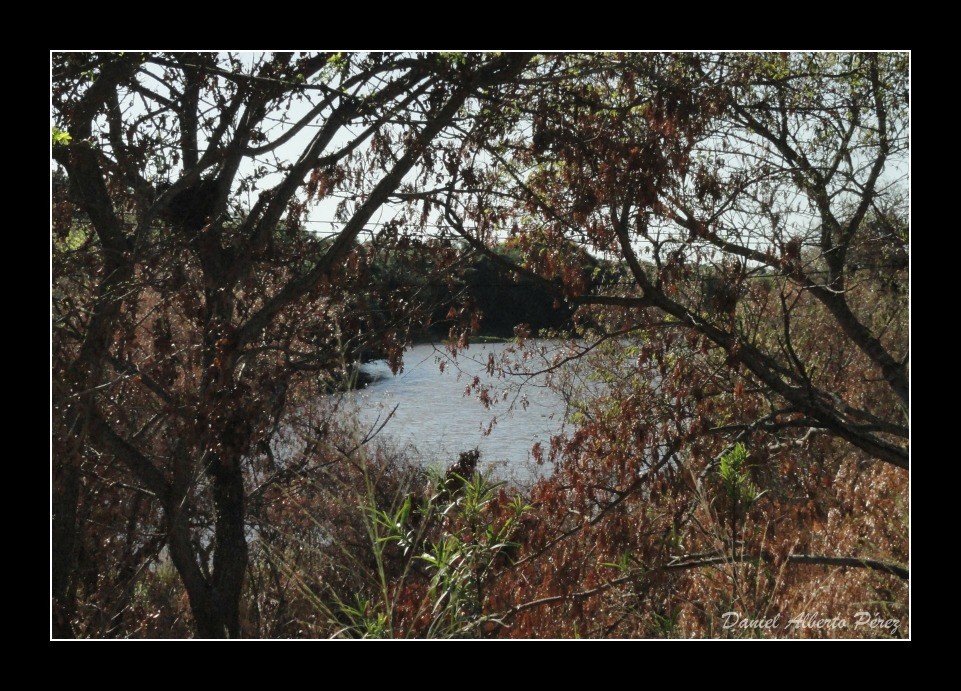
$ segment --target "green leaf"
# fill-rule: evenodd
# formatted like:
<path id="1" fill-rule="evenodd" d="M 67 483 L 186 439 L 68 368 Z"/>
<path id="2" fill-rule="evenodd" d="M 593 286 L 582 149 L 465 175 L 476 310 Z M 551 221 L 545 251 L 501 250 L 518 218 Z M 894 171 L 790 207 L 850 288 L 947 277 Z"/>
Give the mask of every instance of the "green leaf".
<path id="1" fill-rule="evenodd" d="M 52 142 L 53 146 L 64 145 L 68 145 L 71 143 L 72 137 L 69 133 L 54 126 L 51 128 L 52 132 Z"/>

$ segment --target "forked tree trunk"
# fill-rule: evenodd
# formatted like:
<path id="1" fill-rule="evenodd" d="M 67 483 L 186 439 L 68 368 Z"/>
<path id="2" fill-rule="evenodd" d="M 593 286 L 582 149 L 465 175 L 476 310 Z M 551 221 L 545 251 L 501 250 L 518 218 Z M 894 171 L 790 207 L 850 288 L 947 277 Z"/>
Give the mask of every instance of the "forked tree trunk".
<path id="1" fill-rule="evenodd" d="M 168 512 L 168 535 L 172 561 L 182 579 L 188 596 L 196 634 L 200 638 L 236 638 L 241 636 L 240 615 L 240 602 L 247 563 L 248 550 L 244 530 L 244 506 L 243 483 L 238 457 L 231 467 L 207 474 L 212 480 L 216 517 L 213 552 L 213 565 L 208 577 L 200 565 L 201 558 L 192 542 L 187 516 L 175 506 Z"/>

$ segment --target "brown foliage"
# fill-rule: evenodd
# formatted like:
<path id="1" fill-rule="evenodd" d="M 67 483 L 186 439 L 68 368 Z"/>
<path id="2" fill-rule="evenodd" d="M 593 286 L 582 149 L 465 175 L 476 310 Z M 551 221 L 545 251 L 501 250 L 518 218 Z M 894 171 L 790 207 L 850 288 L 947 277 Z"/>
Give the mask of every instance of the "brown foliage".
<path id="1" fill-rule="evenodd" d="M 411 331 L 432 313 L 419 285 L 377 278 L 377 267 L 395 257 L 437 269 L 432 285 L 449 285 L 463 255 L 450 246 L 449 231 L 503 268 L 537 282 L 572 308 L 593 380 L 589 391 L 564 381 L 559 361 L 554 384 L 566 387 L 573 417 L 570 433 L 536 453 L 555 470 L 530 489 L 531 510 L 509 525 L 516 506 L 506 491 L 466 518 L 410 512 L 404 526 L 425 549 L 451 535 L 469 548 L 484 548 L 483 528 L 511 525 L 511 546 L 499 546 L 451 615 L 461 625 L 443 631 L 510 637 L 908 636 L 908 242 L 904 167 L 907 151 L 907 59 L 888 54 L 263 55 L 249 65 L 236 55 L 125 53 L 54 56 L 54 121 L 71 139 L 52 148 L 61 171 L 54 186 L 53 626 L 55 636 L 314 636 L 366 630 L 339 627 L 351 597 L 378 597 L 391 608 L 357 615 L 377 633 L 424 635 L 441 630 L 423 607 L 437 592 L 431 571 L 394 542 L 378 553 L 371 511 L 394 509 L 428 491 L 421 477 L 322 402 L 366 352 L 386 356 L 396 369 Z M 325 240 L 305 231 L 315 205 L 336 200 L 333 235 Z M 457 309 L 456 349 L 465 345 L 481 316 Z M 301 131 L 311 133 L 294 157 L 279 153 Z M 452 475 L 444 497 L 456 504 L 466 486 Z M 777 627 L 730 625 L 729 611 L 745 622 L 778 621 Z M 394 217 L 378 226 L 374 214 L 389 207 Z M 492 250 L 506 236 L 512 256 Z"/>

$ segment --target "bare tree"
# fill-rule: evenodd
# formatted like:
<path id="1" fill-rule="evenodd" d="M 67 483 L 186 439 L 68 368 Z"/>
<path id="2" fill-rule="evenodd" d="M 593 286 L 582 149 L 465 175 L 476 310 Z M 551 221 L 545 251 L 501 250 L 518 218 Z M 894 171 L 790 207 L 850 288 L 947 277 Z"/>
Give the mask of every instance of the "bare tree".
<path id="1" fill-rule="evenodd" d="M 251 458 L 264 453 L 305 357 L 331 357 L 331 342 L 315 335 L 329 330 L 344 291 L 357 287 L 365 263 L 354 247 L 361 232 L 407 178 L 432 166 L 457 119 L 478 111 L 478 98 L 514 98 L 516 77 L 530 59 L 526 55 L 154 54 L 62 54 L 53 56 L 53 106 L 58 138 L 52 154 L 69 179 L 57 216 L 54 268 L 55 353 L 54 564 L 54 635 L 70 635 L 82 532 L 77 512 L 95 499 L 88 492 L 95 476 L 109 475 L 111 488 L 122 482 L 120 515 L 131 511 L 138 495 L 150 500 L 137 509 L 146 534 L 160 534 L 189 595 L 196 633 L 204 638 L 241 635 L 239 606 L 248 554 L 245 527 Z M 302 231 L 310 201 L 341 195 L 333 236 L 321 244 Z"/>

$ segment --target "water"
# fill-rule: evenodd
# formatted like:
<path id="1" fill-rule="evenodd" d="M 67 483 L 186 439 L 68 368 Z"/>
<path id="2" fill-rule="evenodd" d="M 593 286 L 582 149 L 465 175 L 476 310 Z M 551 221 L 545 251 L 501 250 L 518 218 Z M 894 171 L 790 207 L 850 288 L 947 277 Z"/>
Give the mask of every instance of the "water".
<path id="1" fill-rule="evenodd" d="M 494 467 L 500 475 L 525 479 L 547 471 L 532 464 L 531 449 L 538 442 L 548 449 L 552 435 L 562 432 L 566 414 L 565 396 L 546 385 L 549 380 L 557 383 L 559 374 L 529 373 L 544 368 L 546 362 L 564 346 L 559 342 L 539 342 L 545 354 L 528 358 L 524 363 L 512 362 L 521 356 L 512 353 L 510 344 L 477 344 L 453 357 L 440 345 L 417 345 L 406 352 L 403 372 L 394 377 L 384 361 L 370 362 L 362 367 L 378 379 L 367 388 L 347 395 L 357 408 L 364 429 L 376 428 L 393 412 L 380 434 L 401 445 L 412 444 L 424 462 L 447 466 L 463 451 L 479 447 L 482 467 Z M 485 408 L 479 388 L 486 388 L 491 405 Z M 487 370 L 492 357 L 496 369 L 492 376 Z"/>

